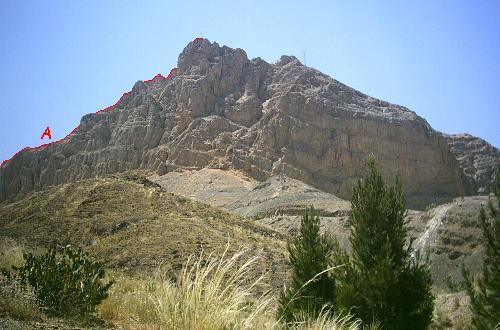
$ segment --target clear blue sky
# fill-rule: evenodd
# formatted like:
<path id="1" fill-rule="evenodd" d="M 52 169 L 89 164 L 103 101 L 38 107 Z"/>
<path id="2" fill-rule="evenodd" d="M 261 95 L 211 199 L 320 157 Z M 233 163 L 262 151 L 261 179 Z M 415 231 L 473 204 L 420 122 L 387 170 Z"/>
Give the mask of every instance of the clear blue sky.
<path id="1" fill-rule="evenodd" d="M 498 147 L 500 141 L 500 1 L 434 1 L 273 1 L 19 1 L 3 0 L 0 14 L 0 161 L 9 157 L 22 147 L 40 145 L 40 137 L 46 126 L 50 126 L 55 139 L 63 137 L 75 127 L 83 115 L 111 105 L 138 80 L 150 79 L 157 73 L 167 74 L 176 65 L 177 57 L 187 43 L 195 37 L 202 36 L 221 44 L 244 49 L 250 58 L 260 57 L 269 62 L 276 62 L 282 54 L 292 54 L 301 59 L 305 50 L 307 64 L 369 95 L 408 107 L 427 119 L 434 128 L 447 133 L 467 132 L 482 137 Z"/>

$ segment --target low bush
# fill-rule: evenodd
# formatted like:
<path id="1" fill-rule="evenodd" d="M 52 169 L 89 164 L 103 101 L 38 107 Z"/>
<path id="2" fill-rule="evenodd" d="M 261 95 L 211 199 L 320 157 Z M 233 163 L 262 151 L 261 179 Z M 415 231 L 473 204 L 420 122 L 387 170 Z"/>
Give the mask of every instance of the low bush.
<path id="1" fill-rule="evenodd" d="M 107 297 L 107 293 L 113 282 L 103 283 L 104 271 L 102 264 L 89 259 L 87 254 L 78 249 L 73 249 L 70 245 L 62 248 L 52 248 L 45 254 L 36 257 L 30 253 L 23 255 L 24 265 L 18 267 L 12 266 L 11 270 L 3 270 L 3 274 L 10 281 L 18 281 L 21 285 L 31 287 L 41 308 L 49 315 L 76 318 L 85 318 L 92 315 L 99 304 Z"/>

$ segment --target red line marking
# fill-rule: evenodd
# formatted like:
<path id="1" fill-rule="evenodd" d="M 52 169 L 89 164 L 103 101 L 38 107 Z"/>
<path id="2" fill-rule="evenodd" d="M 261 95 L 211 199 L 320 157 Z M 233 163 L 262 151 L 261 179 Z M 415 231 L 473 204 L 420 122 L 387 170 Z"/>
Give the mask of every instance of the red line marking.
<path id="1" fill-rule="evenodd" d="M 204 38 L 200 37 L 198 37 L 194 39 L 193 42 L 197 41 L 204 40 Z"/>
<path id="2" fill-rule="evenodd" d="M 47 143 L 34 147 L 25 147 L 20 150 L 14 154 L 11 158 L 5 160 L 1 163 L 0 168 L 9 162 L 15 157 L 22 152 L 28 150 L 33 150 L 57 143 L 62 141 L 71 135 L 74 131 L 78 129 L 80 124 L 69 133 L 63 138 L 59 139 L 59 140 Z M 143 82 L 146 83 L 150 83 L 156 79 L 160 78 L 164 80 L 168 79 L 178 68 L 172 68 L 166 78 L 163 74 L 158 74 L 152 78 Z M 101 113 L 109 110 L 115 107 L 123 98 L 131 93 L 131 91 L 124 93 L 116 103 L 103 109 L 97 111 L 94 113 Z M 204 38 L 197 38 L 195 40 L 202 39 Z"/>

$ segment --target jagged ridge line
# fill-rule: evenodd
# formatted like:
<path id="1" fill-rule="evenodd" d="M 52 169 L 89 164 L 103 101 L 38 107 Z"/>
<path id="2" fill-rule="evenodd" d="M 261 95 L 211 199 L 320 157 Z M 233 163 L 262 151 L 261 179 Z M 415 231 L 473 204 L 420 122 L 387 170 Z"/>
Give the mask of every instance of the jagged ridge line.
<path id="1" fill-rule="evenodd" d="M 5 160 L 1 163 L 0 168 L 4 166 L 19 154 L 27 150 L 34 150 L 54 144 L 58 143 L 64 140 L 72 134 L 76 130 L 79 128 L 80 124 L 78 124 L 75 128 L 64 137 L 58 140 L 47 143 L 34 147 L 25 147 L 16 152 L 13 156 Z M 167 80 L 178 68 L 172 68 L 169 73 L 166 77 L 159 73 L 152 78 L 143 82 L 145 83 L 151 83 L 154 79 L 161 78 Z M 95 112 L 96 114 L 104 112 L 109 110 L 115 107 L 125 96 L 129 95 L 133 91 L 129 91 L 124 93 L 116 103 L 103 109 L 99 110 Z M 192 41 L 202 40 L 205 38 L 196 38 Z"/>

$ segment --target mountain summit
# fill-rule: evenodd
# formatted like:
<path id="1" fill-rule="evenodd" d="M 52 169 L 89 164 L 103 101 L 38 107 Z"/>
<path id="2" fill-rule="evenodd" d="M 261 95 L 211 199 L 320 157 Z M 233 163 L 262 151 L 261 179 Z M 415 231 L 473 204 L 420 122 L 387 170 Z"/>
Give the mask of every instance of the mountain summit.
<path id="1" fill-rule="evenodd" d="M 179 57 L 177 70 L 167 78 L 160 76 L 146 82 L 139 81 L 115 106 L 104 112 L 85 115 L 77 129 L 63 141 L 36 149 L 21 152 L 0 169 L 0 202 L 40 188 L 116 172 L 138 169 L 154 171 L 161 175 L 179 168 L 199 169 L 204 168 L 237 169 L 262 182 L 273 175 L 281 173 L 343 198 L 350 198 L 352 184 L 363 175 L 367 155 L 374 154 L 386 177 L 401 176 L 410 206 L 418 208 L 432 202 L 439 202 L 460 195 L 477 193 L 474 176 L 466 176 L 443 136 L 409 109 L 370 97 L 343 84 L 312 68 L 302 65 L 294 56 L 283 56 L 276 64 L 270 64 L 259 58 L 249 60 L 244 51 L 197 39 L 187 45 Z"/>

